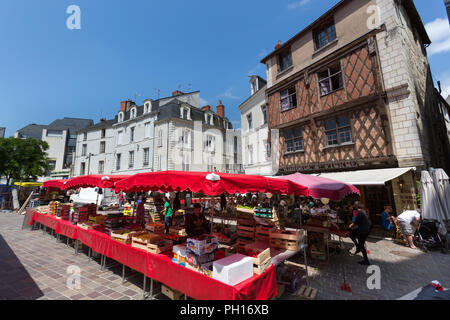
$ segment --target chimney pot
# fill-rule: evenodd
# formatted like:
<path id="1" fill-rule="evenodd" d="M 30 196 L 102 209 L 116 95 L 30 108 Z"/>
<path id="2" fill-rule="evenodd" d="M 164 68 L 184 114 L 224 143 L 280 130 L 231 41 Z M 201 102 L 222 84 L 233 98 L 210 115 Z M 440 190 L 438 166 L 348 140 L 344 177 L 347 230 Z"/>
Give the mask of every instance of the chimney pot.
<path id="1" fill-rule="evenodd" d="M 127 105 L 127 101 L 121 101 L 121 104 L 120 111 L 124 111 L 125 113 Z"/>
<path id="2" fill-rule="evenodd" d="M 224 105 L 223 105 L 221 100 L 219 100 L 219 105 L 216 107 L 217 113 L 221 118 L 224 118 L 225 116 L 225 109 Z"/>
<path id="3" fill-rule="evenodd" d="M 172 96 L 175 96 L 184 95 L 184 93 L 178 90 L 172 92 Z"/>
<path id="4" fill-rule="evenodd" d="M 281 41 L 279 39 L 278 42 L 275 47 L 275 50 L 279 49 L 282 45 Z"/>

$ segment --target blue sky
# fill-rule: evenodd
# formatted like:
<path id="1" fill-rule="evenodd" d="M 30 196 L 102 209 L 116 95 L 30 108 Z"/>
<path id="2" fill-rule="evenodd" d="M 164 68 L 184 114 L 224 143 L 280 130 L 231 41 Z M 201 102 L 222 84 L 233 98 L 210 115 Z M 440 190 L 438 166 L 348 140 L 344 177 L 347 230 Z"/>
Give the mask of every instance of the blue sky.
<path id="1" fill-rule="evenodd" d="M 272 51 L 277 40 L 286 41 L 339 1 L 319 0 L 276 0 L 214 1 L 208 0 L 170 1 L 131 0 L 127 1 L 91 0 L 1 0 L 0 5 L 0 127 L 7 127 L 7 136 L 13 135 L 14 131 L 30 123 L 47 124 L 57 118 L 66 117 L 92 118 L 96 123 L 102 117 L 112 118 L 119 108 L 121 100 L 134 99 L 136 93 L 140 94 L 136 100 L 140 105 L 145 98 L 157 98 L 156 88 L 160 90 L 161 97 L 169 96 L 173 90 L 201 90 L 202 103 L 216 106 L 220 98 L 226 108 L 226 114 L 236 127 L 240 127 L 239 104 L 250 95 L 248 74 L 257 74 L 265 78 L 265 70 L 259 59 Z M 414 0 L 433 41 L 430 58 L 434 79 L 442 81 L 446 93 L 450 95 L 450 29 L 442 0 Z M 67 7 L 74 4 L 81 8 L 81 30 L 70 30 L 66 28 Z"/>

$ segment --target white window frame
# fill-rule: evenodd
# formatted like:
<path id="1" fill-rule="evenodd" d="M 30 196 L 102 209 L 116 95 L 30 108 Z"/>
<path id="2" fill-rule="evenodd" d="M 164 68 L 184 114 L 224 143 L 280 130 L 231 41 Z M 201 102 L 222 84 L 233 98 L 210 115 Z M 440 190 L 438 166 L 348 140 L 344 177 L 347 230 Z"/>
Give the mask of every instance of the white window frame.
<path id="1" fill-rule="evenodd" d="M 128 167 L 129 169 L 134 168 L 134 151 L 129 151 L 129 160 Z"/>
<path id="2" fill-rule="evenodd" d="M 158 132 L 158 138 L 157 145 L 158 147 L 162 147 L 163 145 L 162 141 L 163 139 L 163 134 L 162 129 L 159 129 Z"/>
<path id="3" fill-rule="evenodd" d="M 98 166 L 98 172 L 99 174 L 103 174 L 104 172 L 104 161 L 99 161 Z"/>
<path id="4" fill-rule="evenodd" d="M 147 166 L 149 165 L 150 153 L 150 148 L 146 147 L 148 148 L 143 148 L 143 166 Z"/>

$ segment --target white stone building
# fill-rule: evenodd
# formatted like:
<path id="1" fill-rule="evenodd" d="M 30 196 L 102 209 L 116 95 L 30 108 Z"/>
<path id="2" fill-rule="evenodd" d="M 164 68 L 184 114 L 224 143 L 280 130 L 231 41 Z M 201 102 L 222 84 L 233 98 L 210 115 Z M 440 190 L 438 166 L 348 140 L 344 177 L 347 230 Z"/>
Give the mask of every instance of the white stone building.
<path id="1" fill-rule="evenodd" d="M 265 95 L 266 81 L 258 76 L 251 76 L 250 82 L 251 88 L 251 96 L 240 105 L 239 108 L 241 115 L 242 145 L 243 163 L 244 169 L 246 174 L 269 176 L 273 175 L 270 145 L 268 139 L 268 131 L 267 109 Z"/>
<path id="2" fill-rule="evenodd" d="M 220 102 L 215 113 L 210 106 L 200 107 L 200 92 L 184 93 L 175 90 L 171 97 L 154 100 L 149 99 L 145 100 L 143 106 L 137 106 L 131 101 L 122 101 L 120 110 L 114 120 L 103 121 L 80 132 L 77 139 L 77 152 L 75 164 L 75 176 L 87 174 L 134 174 L 142 172 L 171 170 L 192 171 L 217 171 L 235 173 L 242 172 L 240 144 L 240 130 L 233 130 L 230 121 L 224 116 L 225 108 Z"/>

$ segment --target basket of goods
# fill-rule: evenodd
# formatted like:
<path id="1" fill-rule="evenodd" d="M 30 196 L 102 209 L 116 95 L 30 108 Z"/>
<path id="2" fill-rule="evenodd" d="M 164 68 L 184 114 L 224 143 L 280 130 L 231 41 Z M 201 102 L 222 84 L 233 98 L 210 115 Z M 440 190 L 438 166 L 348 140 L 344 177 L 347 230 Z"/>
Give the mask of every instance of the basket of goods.
<path id="1" fill-rule="evenodd" d="M 184 236 L 177 234 L 165 234 L 164 237 L 165 239 L 170 240 L 174 243 L 172 244 L 179 244 L 185 242 L 186 238 L 186 236 Z"/>
<path id="2" fill-rule="evenodd" d="M 255 216 L 261 218 L 265 218 L 272 219 L 273 217 L 272 210 L 271 208 L 267 208 L 257 207 L 259 208 L 255 208 Z"/>
<path id="3" fill-rule="evenodd" d="M 289 250 L 298 251 L 303 240 L 305 234 L 304 230 L 298 230 L 292 231 L 282 230 L 274 228 L 269 233 L 270 242 L 270 246 L 272 247 Z"/>
<path id="4" fill-rule="evenodd" d="M 145 229 L 150 231 L 154 233 L 163 234 L 165 229 L 165 225 L 161 223 L 150 223 L 145 225 Z"/>
<path id="5" fill-rule="evenodd" d="M 80 222 L 76 225 L 82 229 L 86 230 L 90 230 L 94 229 L 97 230 L 102 229 L 102 225 L 98 224 L 95 224 L 90 222 Z"/>
<path id="6" fill-rule="evenodd" d="M 137 236 L 140 234 L 144 233 L 146 232 L 141 232 L 133 231 L 126 229 L 118 229 L 120 230 L 115 230 L 111 232 L 111 238 L 116 241 L 127 244 L 130 244 L 132 241 L 132 236 Z"/>
<path id="7" fill-rule="evenodd" d="M 174 234 L 176 234 L 182 236 L 187 236 L 187 234 L 185 228 L 180 226 L 173 226 L 169 228 L 169 233 Z"/>
<path id="8" fill-rule="evenodd" d="M 172 241 L 164 239 L 162 235 L 146 232 L 140 234 L 132 237 L 132 247 L 140 248 L 149 252 L 156 254 L 167 251 L 172 249 L 173 245 Z"/>
<path id="9" fill-rule="evenodd" d="M 238 214 L 249 215 L 253 216 L 254 214 L 254 208 L 249 206 L 246 206 L 238 205 L 236 209 L 236 212 L 237 210 Z"/>

